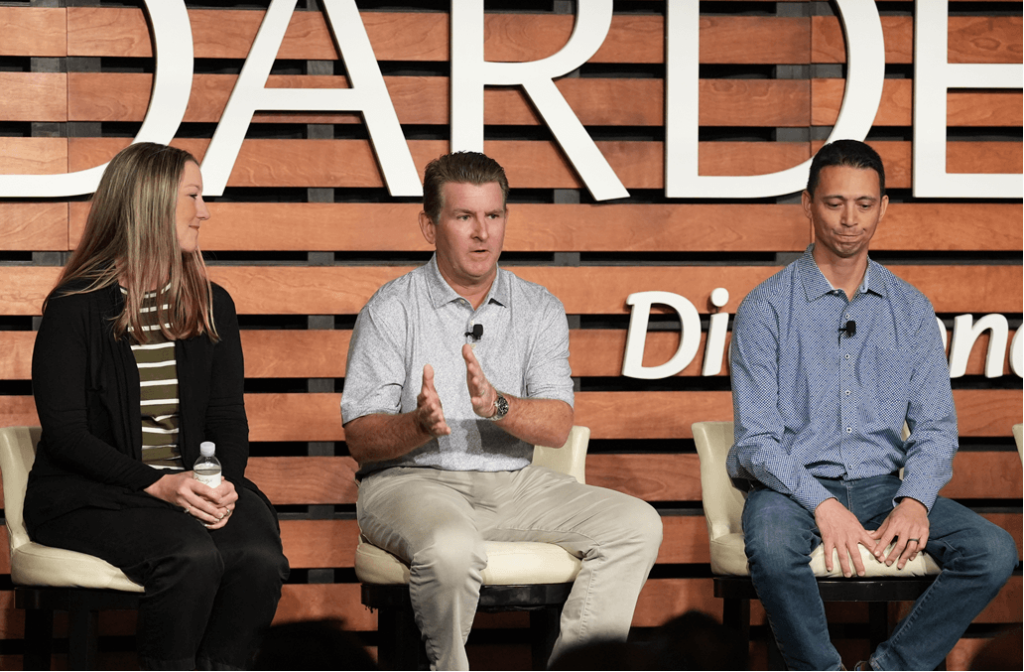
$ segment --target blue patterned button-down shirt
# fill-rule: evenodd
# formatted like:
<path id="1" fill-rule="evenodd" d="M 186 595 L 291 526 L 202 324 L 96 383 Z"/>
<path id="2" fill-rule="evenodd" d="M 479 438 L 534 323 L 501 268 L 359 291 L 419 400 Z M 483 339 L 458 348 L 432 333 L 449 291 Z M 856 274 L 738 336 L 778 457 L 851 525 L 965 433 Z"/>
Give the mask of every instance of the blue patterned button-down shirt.
<path id="1" fill-rule="evenodd" d="M 947 364 L 933 308 L 926 296 L 870 259 L 863 283 L 851 302 L 828 282 L 812 258 L 812 244 L 802 257 L 754 289 L 744 300 L 736 314 L 731 349 L 731 368 L 736 438 L 728 458 L 728 472 L 733 479 L 755 481 L 791 497 L 811 511 L 831 495 L 815 478 L 852 480 L 904 471 L 903 483 L 895 498 L 912 497 L 931 509 L 940 488 L 950 479 L 958 435 Z M 856 335 L 840 337 L 840 327 L 852 320 L 856 323 Z M 902 441 L 903 421 L 907 423 L 912 435 Z"/>

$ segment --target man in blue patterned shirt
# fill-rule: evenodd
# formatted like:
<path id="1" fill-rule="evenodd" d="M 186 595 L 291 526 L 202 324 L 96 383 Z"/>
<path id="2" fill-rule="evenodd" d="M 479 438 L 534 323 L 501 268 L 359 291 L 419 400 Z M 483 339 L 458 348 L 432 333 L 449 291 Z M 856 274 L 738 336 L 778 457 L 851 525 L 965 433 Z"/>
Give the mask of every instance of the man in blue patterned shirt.
<path id="1" fill-rule="evenodd" d="M 827 569 L 832 572 L 835 553 L 844 576 L 865 575 L 859 546 L 868 548 L 875 561 L 902 568 L 924 550 L 942 567 L 942 573 L 868 662 L 873 669 L 934 669 L 1011 575 L 1017 563 L 1016 545 L 1009 534 L 966 508 L 937 494 L 951 476 L 958 435 L 947 365 L 933 307 L 920 292 L 868 258 L 868 245 L 887 207 L 881 158 L 863 142 L 843 140 L 826 145 L 814 158 L 802 203 L 816 238 L 803 256 L 750 292 L 736 314 L 731 355 L 736 440 L 727 460 L 730 477 L 750 484 L 743 516 L 745 544 L 752 579 L 770 620 L 780 650 L 790 669 L 841 669 L 841 658 L 829 639 L 824 609 L 809 562 L 812 549 L 823 543 Z M 902 440 L 904 421 L 912 434 Z"/>

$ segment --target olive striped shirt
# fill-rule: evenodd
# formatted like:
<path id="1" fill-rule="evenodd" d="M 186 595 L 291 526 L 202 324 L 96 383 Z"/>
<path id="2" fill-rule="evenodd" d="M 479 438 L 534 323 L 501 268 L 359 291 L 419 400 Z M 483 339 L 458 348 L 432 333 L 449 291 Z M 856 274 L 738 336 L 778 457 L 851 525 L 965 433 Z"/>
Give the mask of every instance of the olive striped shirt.
<path id="1" fill-rule="evenodd" d="M 155 468 L 168 469 L 183 469 L 183 463 L 178 442 L 179 430 L 179 409 L 178 386 L 174 340 L 167 340 L 157 324 L 157 292 L 148 292 L 144 296 L 141 312 L 142 328 L 149 340 L 146 344 L 140 344 L 133 338 L 131 348 L 139 370 L 142 426 L 142 461 Z M 129 333 L 133 333 L 133 328 L 129 327 Z M 167 310 L 167 303 L 161 307 Z"/>

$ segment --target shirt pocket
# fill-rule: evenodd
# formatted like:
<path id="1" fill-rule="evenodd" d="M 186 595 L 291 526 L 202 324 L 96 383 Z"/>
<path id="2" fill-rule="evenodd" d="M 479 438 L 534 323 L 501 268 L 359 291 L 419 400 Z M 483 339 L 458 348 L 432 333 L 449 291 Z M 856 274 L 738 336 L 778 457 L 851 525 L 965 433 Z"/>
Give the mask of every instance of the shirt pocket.
<path id="1" fill-rule="evenodd" d="M 902 423 L 905 417 L 910 394 L 910 384 L 913 372 L 911 359 L 903 349 L 892 347 L 876 347 L 874 351 L 873 372 L 870 368 L 862 372 L 866 383 L 864 390 L 874 390 L 876 411 L 886 417 L 888 421 Z"/>

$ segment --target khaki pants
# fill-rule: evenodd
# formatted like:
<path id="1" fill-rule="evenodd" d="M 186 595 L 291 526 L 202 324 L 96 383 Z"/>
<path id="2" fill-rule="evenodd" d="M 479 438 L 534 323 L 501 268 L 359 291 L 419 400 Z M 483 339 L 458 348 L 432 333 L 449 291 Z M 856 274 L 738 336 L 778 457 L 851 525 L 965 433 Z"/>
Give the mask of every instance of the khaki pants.
<path id="1" fill-rule="evenodd" d="M 583 564 L 562 613 L 559 636 L 551 660 L 567 650 L 592 640 L 626 639 L 637 598 L 657 555 L 663 535 L 660 515 L 644 501 L 607 489 L 579 484 L 573 477 L 532 465 L 515 472 L 455 472 L 424 468 L 393 468 L 369 476 L 360 483 L 357 510 L 359 526 L 369 541 L 408 562 L 411 568 L 410 593 L 416 621 L 425 638 L 427 655 L 436 669 L 468 669 L 465 645 L 475 614 L 486 556 L 483 541 L 535 541 L 556 544 L 581 558 Z"/>

